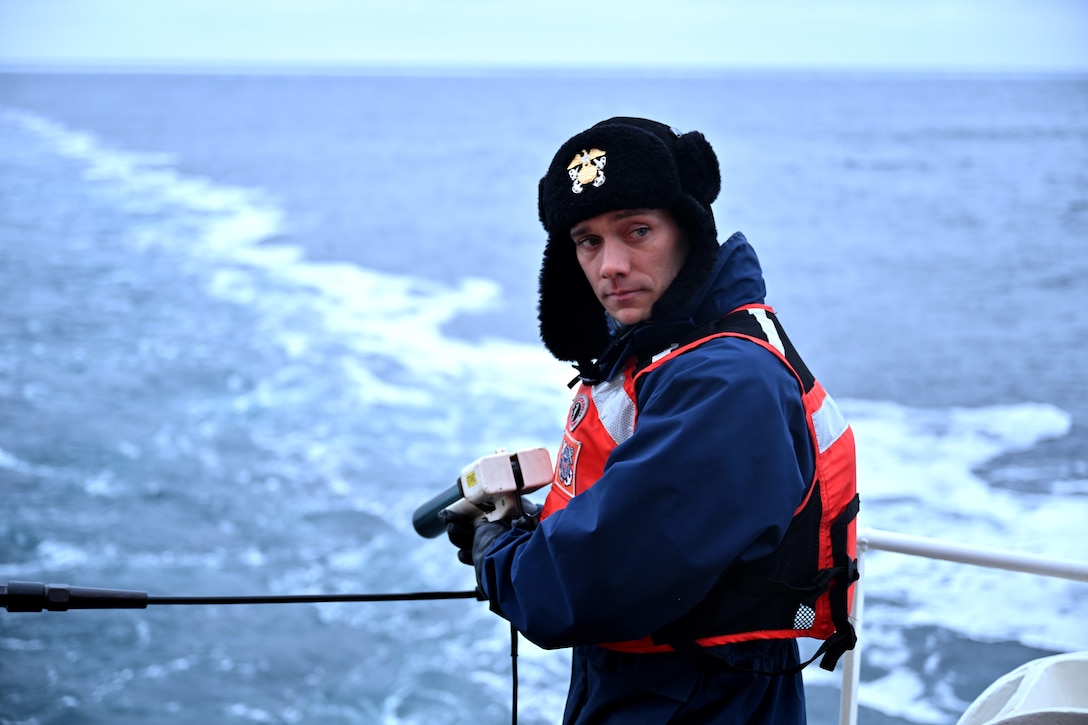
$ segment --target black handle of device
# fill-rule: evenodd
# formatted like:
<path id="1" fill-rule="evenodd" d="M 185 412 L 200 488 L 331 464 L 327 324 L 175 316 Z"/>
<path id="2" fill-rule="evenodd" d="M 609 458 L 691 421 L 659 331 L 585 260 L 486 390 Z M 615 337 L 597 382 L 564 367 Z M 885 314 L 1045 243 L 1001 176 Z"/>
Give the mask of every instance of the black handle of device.
<path id="1" fill-rule="evenodd" d="M 438 516 L 439 512 L 463 498 L 460 481 L 446 490 L 437 495 L 417 508 L 413 515 L 413 525 L 418 534 L 426 538 L 434 538 L 445 532 L 446 526 Z"/>

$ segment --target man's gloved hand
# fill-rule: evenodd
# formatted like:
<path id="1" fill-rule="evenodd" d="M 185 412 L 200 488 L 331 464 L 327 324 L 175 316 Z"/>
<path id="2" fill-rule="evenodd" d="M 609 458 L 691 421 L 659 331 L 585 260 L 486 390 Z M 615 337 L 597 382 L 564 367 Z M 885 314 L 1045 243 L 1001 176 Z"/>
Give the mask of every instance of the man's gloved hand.
<path id="1" fill-rule="evenodd" d="M 490 522 L 478 516 L 471 516 L 447 510 L 439 511 L 438 517 L 445 522 L 449 539 L 458 549 L 457 559 L 465 564 L 475 567 L 477 583 L 482 593 L 483 563 L 486 553 L 496 538 L 511 528 L 509 521 Z"/>
<path id="2" fill-rule="evenodd" d="M 531 530 L 535 529 L 539 521 L 541 507 L 534 503 L 523 499 L 522 503 L 524 514 L 512 522 L 505 520 L 490 522 L 482 518 L 451 511 L 447 509 L 439 512 L 438 517 L 446 523 L 447 534 L 450 540 L 458 549 L 458 560 L 465 564 L 475 566 L 478 584 L 482 586 L 482 569 L 485 556 L 495 539 L 510 529 L 512 525 L 520 529 Z"/>
<path id="3" fill-rule="evenodd" d="M 498 537 L 511 529 L 509 521 L 489 522 L 485 520 L 476 527 L 475 536 L 471 551 L 472 561 L 475 569 L 477 584 L 481 593 L 484 591 L 483 586 L 484 573 L 483 568 L 486 555 L 491 546 Z"/>
<path id="4" fill-rule="evenodd" d="M 473 565 L 473 546 L 475 539 L 477 525 L 481 523 L 489 523 L 477 516 L 471 516 L 445 509 L 438 512 L 438 516 L 446 525 L 446 529 L 449 540 L 458 550 L 457 556 L 459 561 L 468 565 Z"/>

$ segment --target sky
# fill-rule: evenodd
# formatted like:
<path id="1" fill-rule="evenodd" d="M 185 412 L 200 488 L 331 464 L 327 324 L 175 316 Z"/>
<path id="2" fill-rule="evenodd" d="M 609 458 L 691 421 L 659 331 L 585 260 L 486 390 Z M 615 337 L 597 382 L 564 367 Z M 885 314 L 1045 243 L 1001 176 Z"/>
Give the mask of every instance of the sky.
<path id="1" fill-rule="evenodd" d="M 249 0 L 0 0 L 0 65 L 172 67 L 508 67 L 583 67 L 673 69 L 770 68 L 1063 72 L 1088 72 L 1088 0 L 611 0 Z"/>

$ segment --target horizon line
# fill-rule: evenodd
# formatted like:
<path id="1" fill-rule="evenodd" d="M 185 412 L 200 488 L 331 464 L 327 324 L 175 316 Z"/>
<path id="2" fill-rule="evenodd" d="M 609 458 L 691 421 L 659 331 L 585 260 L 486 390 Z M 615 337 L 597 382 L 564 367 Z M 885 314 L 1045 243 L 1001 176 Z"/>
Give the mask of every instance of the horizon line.
<path id="1" fill-rule="evenodd" d="M 733 74 L 761 74 L 776 73 L 820 75 L 960 77 L 1073 77 L 1088 76 L 1088 67 L 1058 66 L 909 65 L 893 64 L 869 65 L 847 64 L 762 64 L 650 65 L 514 63 L 503 64 L 458 62 L 448 63 L 289 61 L 144 61 L 124 60 L 102 61 L 26 61 L 0 58 L 0 74 L 22 73 L 112 75 L 278 75 L 428 77 L 467 77 L 488 76 L 511 77 L 554 77 L 573 74 L 613 77 L 697 78 Z"/>

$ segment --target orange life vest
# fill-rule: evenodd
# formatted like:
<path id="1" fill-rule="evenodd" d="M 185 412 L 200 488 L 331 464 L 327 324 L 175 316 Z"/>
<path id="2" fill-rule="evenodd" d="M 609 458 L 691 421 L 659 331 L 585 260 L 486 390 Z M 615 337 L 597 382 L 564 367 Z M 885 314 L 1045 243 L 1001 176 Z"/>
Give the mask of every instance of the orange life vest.
<path id="1" fill-rule="evenodd" d="M 746 339 L 772 352 L 791 372 L 798 383 L 814 453 L 814 476 L 777 550 L 761 560 L 729 566 L 707 597 L 682 618 L 651 635 L 638 640 L 605 644 L 606 648 L 624 652 L 647 653 L 704 648 L 748 640 L 807 637 L 825 640 L 816 656 L 825 655 L 821 666 L 830 670 L 844 651 L 852 648 L 857 639 L 848 618 L 853 583 L 857 578 L 855 533 L 857 506 L 854 436 L 838 407 L 800 359 L 770 307 L 750 304 L 695 331 L 689 341 L 676 343 L 646 360 L 633 358 L 613 380 L 579 387 L 569 413 L 551 487 L 541 515 L 546 517 L 566 506 L 570 499 L 592 486 L 601 477 L 611 451 L 634 433 L 638 414 L 637 389 L 640 378 L 694 348 L 720 336 Z"/>

